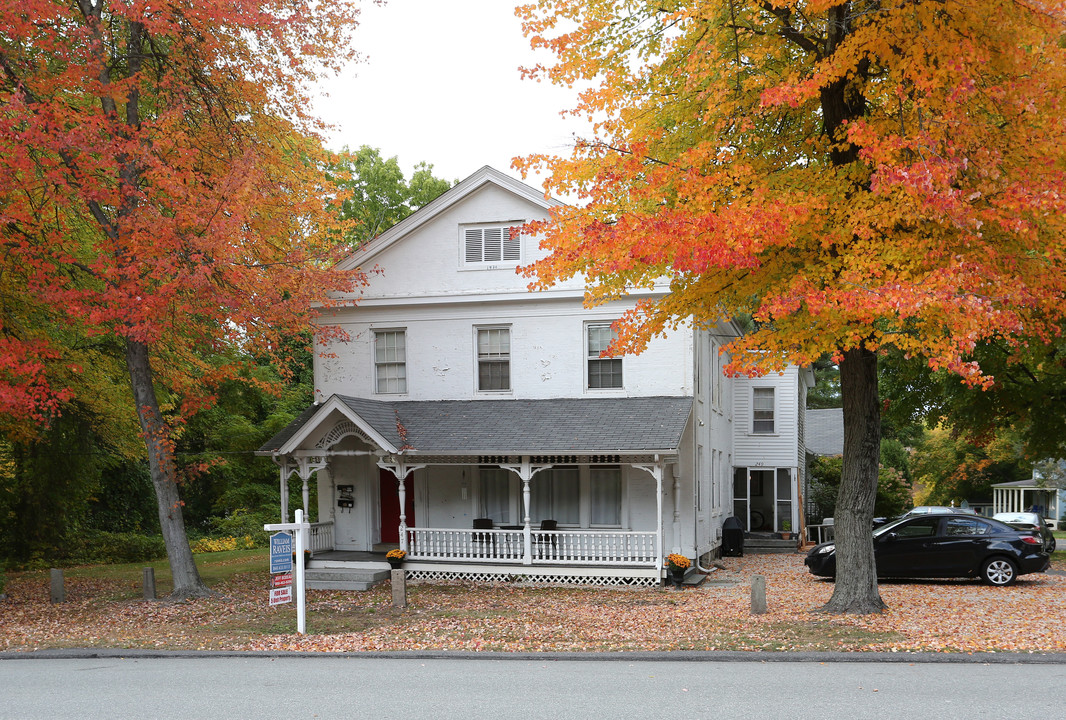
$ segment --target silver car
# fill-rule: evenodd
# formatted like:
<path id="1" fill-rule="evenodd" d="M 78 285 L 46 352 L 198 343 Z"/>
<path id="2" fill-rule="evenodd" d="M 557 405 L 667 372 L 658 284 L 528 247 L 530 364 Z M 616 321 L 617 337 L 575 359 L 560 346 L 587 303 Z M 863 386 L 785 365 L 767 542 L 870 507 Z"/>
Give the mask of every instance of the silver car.
<path id="1" fill-rule="evenodd" d="M 993 519 L 1000 521 L 1019 529 L 1037 531 L 1043 540 L 1046 552 L 1050 553 L 1055 551 L 1057 543 L 1050 526 L 1050 522 L 1037 513 L 1029 512 L 1004 512 L 993 515 Z"/>

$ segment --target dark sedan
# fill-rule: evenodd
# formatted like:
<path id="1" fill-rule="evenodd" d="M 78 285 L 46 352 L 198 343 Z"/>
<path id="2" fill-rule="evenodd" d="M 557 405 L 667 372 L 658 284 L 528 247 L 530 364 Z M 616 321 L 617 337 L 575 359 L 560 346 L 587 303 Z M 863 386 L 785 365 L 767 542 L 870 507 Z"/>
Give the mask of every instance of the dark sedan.
<path id="1" fill-rule="evenodd" d="M 1003 586 L 1012 584 L 1020 575 L 1045 571 L 1049 564 L 1049 554 L 1045 551 L 1043 539 L 1032 531 L 1020 530 L 998 521 L 974 516 L 951 514 L 931 514 L 901 519 L 874 530 L 874 548 L 878 578 L 957 577 L 979 577 L 990 585 Z M 812 574 L 827 577 L 836 577 L 835 543 L 823 543 L 810 550 L 804 562 Z"/>

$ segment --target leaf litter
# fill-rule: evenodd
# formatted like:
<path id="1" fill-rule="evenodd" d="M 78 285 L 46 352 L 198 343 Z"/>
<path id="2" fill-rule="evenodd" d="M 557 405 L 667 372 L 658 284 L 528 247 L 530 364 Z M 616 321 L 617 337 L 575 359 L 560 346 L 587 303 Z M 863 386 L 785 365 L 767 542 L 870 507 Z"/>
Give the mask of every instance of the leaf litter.
<path id="1" fill-rule="evenodd" d="M 33 574 L 8 576 L 7 599 L 0 602 L 0 650 L 15 651 L 68 647 L 359 652 L 417 650 L 528 651 L 812 650 L 819 651 L 1066 652 L 1066 638 L 1060 627 L 1066 615 L 1066 577 L 1052 574 L 1023 575 L 1013 588 L 993 588 L 974 580 L 884 581 L 879 590 L 889 609 L 874 615 L 832 615 L 818 611 L 832 594 L 833 584 L 807 574 L 799 554 L 726 558 L 703 586 L 681 590 L 526 586 L 514 583 L 410 583 L 407 609 L 394 608 L 388 583 L 366 592 L 308 591 L 308 636 L 296 635 L 294 605 L 268 607 L 266 572 L 243 572 L 218 585 L 214 597 L 178 602 L 116 599 L 119 581 L 77 577 L 66 580 L 67 603 L 50 604 L 47 580 Z M 766 577 L 768 613 L 750 614 L 750 583 L 754 574 Z"/>

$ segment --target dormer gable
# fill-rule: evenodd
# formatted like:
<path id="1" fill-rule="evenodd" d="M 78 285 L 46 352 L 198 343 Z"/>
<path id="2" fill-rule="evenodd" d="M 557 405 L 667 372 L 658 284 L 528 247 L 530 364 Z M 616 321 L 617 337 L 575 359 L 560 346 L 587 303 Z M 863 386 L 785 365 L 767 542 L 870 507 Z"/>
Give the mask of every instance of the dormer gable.
<path id="1" fill-rule="evenodd" d="M 342 270 L 371 267 L 387 250 L 436 220 L 488 187 L 497 188 L 532 206 L 540 214 L 546 214 L 550 208 L 560 205 L 559 201 L 545 197 L 542 192 L 489 166 L 484 166 L 434 200 L 361 247 L 336 266 Z M 512 267 L 527 260 L 522 255 L 517 241 L 507 229 L 527 222 L 527 217 L 486 218 L 479 222 L 462 223 L 462 227 L 457 227 L 460 266 L 508 264 Z"/>

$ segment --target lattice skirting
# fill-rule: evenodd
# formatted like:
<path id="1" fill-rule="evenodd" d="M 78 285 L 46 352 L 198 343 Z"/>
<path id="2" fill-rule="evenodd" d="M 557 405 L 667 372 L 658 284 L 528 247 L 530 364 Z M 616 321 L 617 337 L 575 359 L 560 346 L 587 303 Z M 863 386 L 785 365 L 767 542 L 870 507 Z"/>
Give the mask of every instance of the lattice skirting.
<path id="1" fill-rule="evenodd" d="M 469 571 L 426 570 L 410 570 L 407 574 L 408 581 L 438 582 L 457 581 L 508 583 L 523 585 L 581 585 L 627 587 L 658 587 L 659 579 L 652 577 L 597 576 L 554 574 L 528 574 L 517 572 L 502 573 Z"/>

